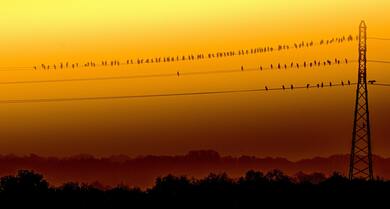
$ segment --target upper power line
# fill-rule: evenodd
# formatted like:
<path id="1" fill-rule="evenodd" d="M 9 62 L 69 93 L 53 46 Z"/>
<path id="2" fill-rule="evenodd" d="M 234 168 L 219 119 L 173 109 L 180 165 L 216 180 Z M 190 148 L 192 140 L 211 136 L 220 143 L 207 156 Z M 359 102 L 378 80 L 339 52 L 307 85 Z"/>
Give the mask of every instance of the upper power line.
<path id="1" fill-rule="evenodd" d="M 37 65 L 32 67 L 32 69 L 39 70 L 39 69 L 44 70 L 73 69 L 85 68 L 106 67 L 113 67 L 125 65 L 129 65 L 138 64 L 136 65 L 159 63 L 166 63 L 191 61 L 209 59 L 216 59 L 228 57 L 241 56 L 257 54 L 269 53 L 273 52 L 286 51 L 293 49 L 299 49 L 310 48 L 315 46 L 330 45 L 339 44 L 347 42 L 351 42 L 359 38 L 351 35 L 347 35 L 328 39 L 324 39 L 317 41 L 302 41 L 291 44 L 280 44 L 276 46 L 262 46 L 244 49 L 234 50 L 221 50 L 217 52 L 201 53 L 189 53 L 185 55 L 161 56 L 145 58 L 141 58 L 141 57 L 129 59 L 123 61 L 117 60 L 111 60 L 91 61 L 83 63 L 62 62 L 55 64 L 43 64 Z"/>

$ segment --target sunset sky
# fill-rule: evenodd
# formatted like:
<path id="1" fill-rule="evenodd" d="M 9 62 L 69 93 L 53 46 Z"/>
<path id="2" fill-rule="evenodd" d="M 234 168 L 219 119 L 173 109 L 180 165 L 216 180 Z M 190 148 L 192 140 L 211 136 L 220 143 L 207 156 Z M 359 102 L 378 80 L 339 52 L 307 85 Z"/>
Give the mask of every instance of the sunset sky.
<path id="1" fill-rule="evenodd" d="M 123 61 L 140 57 L 160 57 L 215 52 L 306 41 L 316 41 L 348 35 L 357 35 L 360 21 L 366 20 L 369 37 L 390 37 L 390 1 L 386 0 L 319 0 L 315 1 L 309 0 L 148 0 L 140 1 L 118 0 L 16 0 L 2 2 L 0 9 L 0 87 L 0 100 L 113 96 L 247 89 L 267 86 L 276 87 L 293 84 L 302 86 L 308 83 L 357 81 L 357 63 L 353 64 L 302 70 L 250 72 L 159 78 L 28 84 L 5 84 L 1 82 L 104 77 L 235 69 L 239 69 L 242 65 L 249 68 L 264 65 L 340 58 L 357 59 L 357 41 L 327 46 L 320 46 L 297 50 L 187 62 L 153 64 L 51 71 L 37 70 L 8 71 L 15 68 L 57 64 L 63 62 L 77 63 L 96 62 L 113 59 Z M 283 156 L 293 160 L 316 156 L 349 153 L 351 140 L 356 86 L 352 87 L 272 92 L 259 92 L 217 95 L 73 102 L 10 104 L 0 104 L 0 154 L 10 154 L 25 155 L 31 153 L 47 156 L 65 156 L 82 153 L 103 156 L 122 154 L 133 156 L 152 154 L 172 155 L 185 153 L 190 150 L 213 149 L 225 155 Z M 390 157 L 390 88 L 370 86 L 369 93 L 374 154 Z M 368 40 L 368 59 L 390 60 L 390 41 Z M 368 63 L 368 78 L 384 83 L 390 83 L 390 64 Z"/>

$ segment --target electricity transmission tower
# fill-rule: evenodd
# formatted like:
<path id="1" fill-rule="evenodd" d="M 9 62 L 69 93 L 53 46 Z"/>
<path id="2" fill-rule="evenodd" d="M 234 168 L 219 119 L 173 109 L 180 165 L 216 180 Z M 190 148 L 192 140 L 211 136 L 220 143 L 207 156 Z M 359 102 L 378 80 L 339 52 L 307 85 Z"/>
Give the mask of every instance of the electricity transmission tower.
<path id="1" fill-rule="evenodd" d="M 372 157 L 371 144 L 370 121 L 369 117 L 368 100 L 366 73 L 367 68 L 366 65 L 366 57 L 367 47 L 366 43 L 367 37 L 367 29 L 366 25 L 364 21 L 361 21 L 359 28 L 359 62 L 358 77 L 356 97 L 356 102 L 354 116 L 354 121 L 352 143 L 352 147 L 350 157 L 349 179 L 351 180 L 355 178 L 361 178 L 369 180 L 373 179 Z"/>

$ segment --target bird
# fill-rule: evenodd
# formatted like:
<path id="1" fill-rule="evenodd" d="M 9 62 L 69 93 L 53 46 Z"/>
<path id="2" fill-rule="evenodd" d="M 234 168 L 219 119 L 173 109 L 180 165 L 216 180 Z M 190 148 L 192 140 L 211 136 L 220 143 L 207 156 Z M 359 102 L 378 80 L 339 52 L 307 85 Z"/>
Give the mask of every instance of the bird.
<path id="1" fill-rule="evenodd" d="M 38 68 L 35 66 L 33 66 L 33 69 L 36 70 Z"/>
<path id="2" fill-rule="evenodd" d="M 180 72 L 178 70 L 177 74 L 178 78 L 180 76 Z"/>
<path id="3" fill-rule="evenodd" d="M 263 67 L 261 65 L 260 68 L 261 72 L 263 69 Z"/>
<path id="4" fill-rule="evenodd" d="M 345 63 L 348 64 L 348 60 L 346 59 L 345 58 Z"/>
<path id="5" fill-rule="evenodd" d="M 285 90 L 285 86 L 283 85 L 282 84 L 282 89 Z"/>
<path id="6" fill-rule="evenodd" d="M 267 86 L 265 86 L 265 90 L 268 91 L 269 90 Z"/>
<path id="7" fill-rule="evenodd" d="M 244 71 L 244 67 L 242 65 L 241 67 L 241 71 Z"/>
<path id="8" fill-rule="evenodd" d="M 341 85 L 344 86 L 344 82 L 342 81 L 341 80 Z"/>
<path id="9" fill-rule="evenodd" d="M 351 83 L 349 79 L 348 81 L 348 85 L 351 85 Z"/>
<path id="10" fill-rule="evenodd" d="M 294 89 L 293 85 L 291 83 L 291 89 Z"/>
<path id="11" fill-rule="evenodd" d="M 270 68 L 271 66 L 271 69 L 273 69 L 273 65 L 271 64 Z"/>
<path id="12" fill-rule="evenodd" d="M 309 88 L 310 86 L 310 84 L 308 84 L 307 83 L 306 88 Z"/>
<path id="13" fill-rule="evenodd" d="M 279 62 L 278 67 L 279 70 L 281 67 Z"/>

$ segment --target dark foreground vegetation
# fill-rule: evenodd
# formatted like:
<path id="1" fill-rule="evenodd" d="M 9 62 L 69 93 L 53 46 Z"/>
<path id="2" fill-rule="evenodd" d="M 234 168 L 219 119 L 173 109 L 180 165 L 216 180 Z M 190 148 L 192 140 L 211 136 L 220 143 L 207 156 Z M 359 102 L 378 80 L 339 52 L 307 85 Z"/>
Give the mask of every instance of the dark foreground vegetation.
<path id="1" fill-rule="evenodd" d="M 384 204 L 386 209 L 390 195 L 390 182 L 379 179 L 373 181 L 357 180 L 351 181 L 337 173 L 327 177 L 320 173 L 306 174 L 300 173 L 293 177 L 286 176 L 280 170 L 274 170 L 264 174 L 256 171 L 248 171 L 245 176 L 237 179 L 231 179 L 225 174 L 212 174 L 202 179 L 190 179 L 186 177 L 178 177 L 170 175 L 163 177 L 157 178 L 154 186 L 146 190 L 135 188 L 130 188 L 124 185 L 103 189 L 99 184 L 81 184 L 72 182 L 66 183 L 59 187 L 51 187 L 41 174 L 26 170 L 21 170 L 14 176 L 5 176 L 0 179 L 0 204 L 1 208 L 267 208 L 287 205 L 289 209 L 296 206 L 315 208 L 348 206 L 366 204 L 375 205 Z"/>

